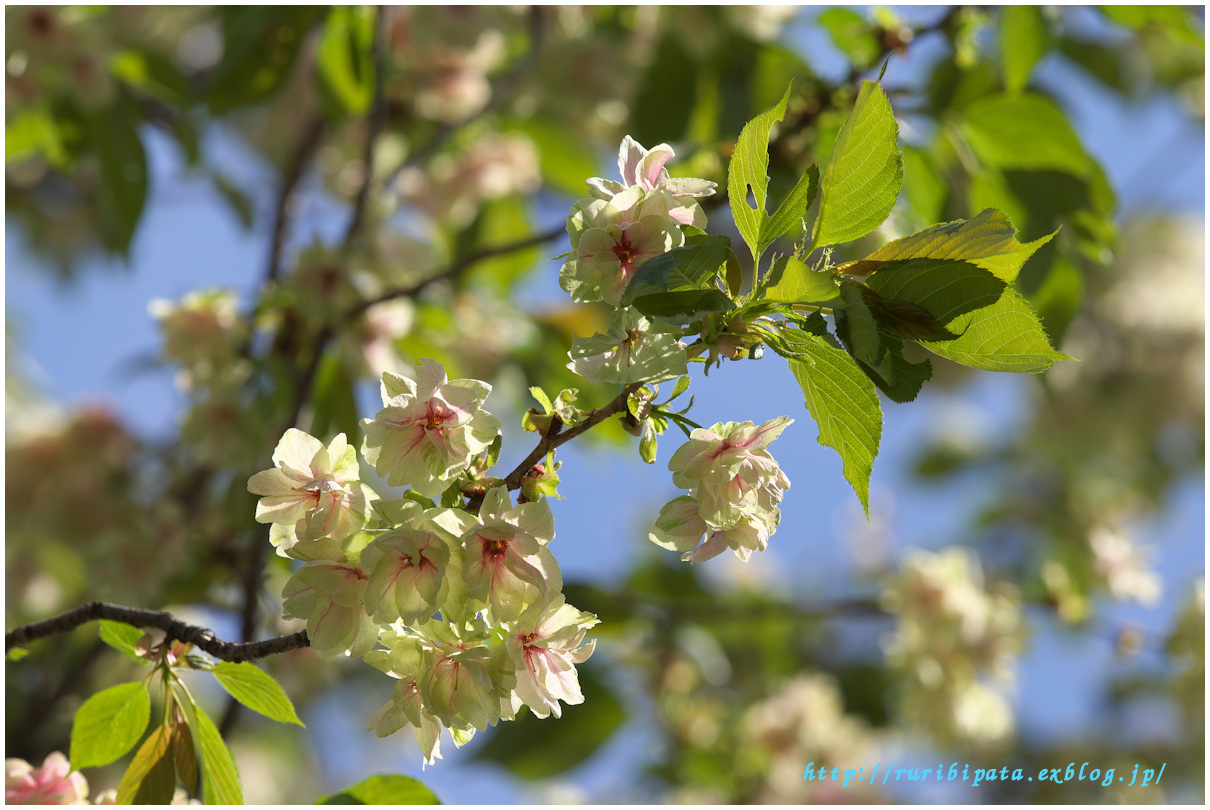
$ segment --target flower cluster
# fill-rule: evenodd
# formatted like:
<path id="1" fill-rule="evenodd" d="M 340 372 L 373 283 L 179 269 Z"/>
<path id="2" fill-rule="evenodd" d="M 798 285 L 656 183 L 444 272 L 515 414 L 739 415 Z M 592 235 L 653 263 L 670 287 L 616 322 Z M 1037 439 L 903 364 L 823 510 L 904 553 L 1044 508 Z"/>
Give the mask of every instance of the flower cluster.
<path id="1" fill-rule="evenodd" d="M 763 551 L 781 519 L 777 506 L 791 483 L 765 448 L 794 420 L 780 416 L 758 426 L 751 422 L 716 424 L 708 429 L 699 428 L 693 431 L 689 441 L 675 453 L 669 463 L 675 485 L 692 490 L 690 495 L 680 496 L 664 506 L 648 537 L 655 543 L 667 549 L 683 552 L 683 559 L 694 563 L 711 559 L 729 547 L 746 562 L 754 551 Z"/>
<path id="2" fill-rule="evenodd" d="M 620 305 L 623 292 L 639 267 L 646 261 L 684 244 L 683 224 L 700 228 L 705 225 L 705 217 L 695 198 L 714 194 L 714 182 L 691 178 L 670 178 L 664 164 L 675 154 L 669 146 L 662 144 L 648 151 L 627 135 L 621 145 L 618 164 L 623 183 L 594 177 L 587 182 L 594 196 L 577 201 L 567 223 L 572 249 L 561 270 L 560 283 L 578 302 L 604 301 L 614 306 Z"/>
<path id="3" fill-rule="evenodd" d="M 902 565 L 903 570 L 882 594 L 883 607 L 899 617 L 896 632 L 885 644 L 888 661 L 908 674 L 904 704 L 913 721 L 929 729 L 936 737 L 994 744 L 1010 736 L 1013 726 L 1011 709 L 1002 695 L 979 680 L 982 673 L 1004 683 L 1011 682 L 1013 661 L 1025 642 L 1019 596 L 1011 586 L 985 586 L 978 557 L 967 548 L 953 547 L 938 553 L 915 550 Z"/>
<path id="4" fill-rule="evenodd" d="M 5 760 L 5 804 L 88 804 L 88 784 L 86 778 L 79 771 L 72 771 L 70 763 L 62 753 L 56 751 L 47 756 L 40 768 L 35 768 L 27 761 L 14 758 Z"/>
<path id="5" fill-rule="evenodd" d="M 442 729 L 448 729 L 457 745 L 527 705 L 538 717 L 561 714 L 561 703 L 582 703 L 575 666 L 590 655 L 594 646 L 584 635 L 598 620 L 564 602 L 559 566 L 548 548 L 555 535 L 553 516 L 544 498 L 513 505 L 505 487 L 472 482 L 468 466 L 495 441 L 500 422 L 481 408 L 491 386 L 475 380 L 448 380 L 440 363 L 424 360 L 411 379 L 384 373 L 382 381 L 383 411 L 366 422 L 362 456 L 394 485 L 412 486 L 406 498 L 386 501 L 360 481 L 356 453 L 342 434 L 326 445 L 299 430 L 288 430 L 274 454 L 275 468 L 253 475 L 248 490 L 261 496 L 256 519 L 273 524 L 270 537 L 280 554 L 303 562 L 284 587 L 283 615 L 305 620 L 311 645 L 321 656 L 357 656 L 399 680 L 391 699 L 375 717 L 370 728 L 383 737 L 410 724 L 427 763 L 440 756 Z M 477 510 L 460 495 L 464 484 L 480 498 Z M 429 498 L 448 493 L 440 507 Z"/>

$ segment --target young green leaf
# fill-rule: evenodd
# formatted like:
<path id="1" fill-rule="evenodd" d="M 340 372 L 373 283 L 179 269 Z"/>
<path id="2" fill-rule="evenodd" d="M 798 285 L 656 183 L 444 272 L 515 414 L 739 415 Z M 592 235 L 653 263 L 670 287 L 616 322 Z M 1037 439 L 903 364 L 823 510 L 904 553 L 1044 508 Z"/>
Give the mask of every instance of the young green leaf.
<path id="1" fill-rule="evenodd" d="M 303 726 L 290 700 L 279 684 L 269 675 L 250 662 L 239 663 L 219 662 L 212 671 L 219 684 L 235 699 L 243 705 L 275 721 Z"/>
<path id="2" fill-rule="evenodd" d="M 761 254 L 776 240 L 792 230 L 795 226 L 799 226 L 798 234 L 805 228 L 804 219 L 819 190 L 819 170 L 813 163 L 802 176 L 796 185 L 771 217 L 762 220 L 758 236 L 757 253 Z"/>
<path id="3" fill-rule="evenodd" d="M 1000 64 L 1005 86 L 1010 93 L 1017 93 L 1025 88 L 1034 67 L 1050 49 L 1052 43 L 1049 29 L 1040 7 L 1028 5 L 1007 5 L 1000 9 Z"/>
<path id="4" fill-rule="evenodd" d="M 846 306 L 836 311 L 837 332 L 856 359 L 877 370 L 885 359 L 885 350 L 882 345 L 881 337 L 877 322 L 862 296 L 862 290 L 855 284 L 848 282 L 841 286 L 841 296 Z"/>
<path id="5" fill-rule="evenodd" d="M 764 249 L 760 247 L 760 234 L 763 223 L 767 220 L 766 205 L 768 182 L 768 151 L 769 137 L 772 126 L 784 118 L 790 94 L 789 86 L 780 102 L 772 109 L 755 117 L 744 126 L 733 150 L 728 169 L 728 187 L 729 201 L 736 227 L 752 251 L 755 265 L 759 265 L 759 258 Z M 755 208 L 748 203 L 749 191 L 755 203 Z"/>
<path id="6" fill-rule="evenodd" d="M 882 343 L 887 352 L 877 371 L 858 360 L 858 364 L 872 381 L 888 398 L 897 403 L 911 402 L 917 397 L 923 385 L 932 375 L 932 363 L 926 359 L 919 363 L 911 362 L 903 355 L 903 343 L 900 337 L 884 329 L 881 333 Z"/>
<path id="7" fill-rule="evenodd" d="M 77 710 L 71 733 L 70 761 L 76 769 L 107 765 L 124 756 L 137 743 L 147 726 L 150 715 L 150 699 L 145 684 L 135 682 L 117 685 L 92 696 Z"/>
<path id="8" fill-rule="evenodd" d="M 948 324 L 950 329 L 961 334 L 955 340 L 944 342 L 918 341 L 933 353 L 970 367 L 990 371 L 1039 373 L 1047 370 L 1057 360 L 1072 359 L 1053 350 L 1038 318 L 1026 300 L 1014 288 L 1008 287 L 998 301 L 988 306 L 960 316 Z"/>
<path id="9" fill-rule="evenodd" d="M 878 84 L 865 81 L 853 109 L 838 135 L 821 187 L 819 214 L 815 224 L 812 246 L 828 245 L 851 241 L 869 233 L 882 224 L 894 206 L 903 181 L 903 160 L 896 144 L 898 127 L 888 99 Z"/>
<path id="10" fill-rule="evenodd" d="M 436 805 L 441 803 L 432 791 L 416 779 L 400 775 L 376 775 L 337 793 L 322 797 L 316 800 L 315 804 L 373 804 L 396 805 Z"/>
<path id="11" fill-rule="evenodd" d="M 235 763 L 218 730 L 208 716 L 186 695 L 174 690 L 177 703 L 185 714 L 193 741 L 202 780 L 203 799 L 205 804 L 243 804 L 243 796 Z"/>
<path id="12" fill-rule="evenodd" d="M 359 116 L 368 110 L 373 98 L 374 82 L 373 46 L 375 33 L 375 12 L 372 6 L 338 6 L 333 6 L 324 25 L 317 49 L 317 80 L 321 98 L 331 117 Z"/>
<path id="13" fill-rule="evenodd" d="M 691 322 L 706 314 L 729 311 L 734 308 L 734 303 L 723 293 L 715 288 L 708 290 L 685 290 L 641 296 L 633 301 L 633 305 L 638 311 L 652 318 L 680 323 Z"/>
<path id="14" fill-rule="evenodd" d="M 870 289 L 885 298 L 918 304 L 934 316 L 955 338 L 945 341 L 917 340 L 934 353 L 971 367 L 995 371 L 1042 372 L 1058 360 L 1067 358 L 1053 350 L 1037 317 L 1020 294 L 987 271 L 968 263 L 918 259 L 907 262 L 893 273 L 875 273 L 868 283 Z"/>
<path id="15" fill-rule="evenodd" d="M 175 765 L 170 749 L 155 761 L 142 781 L 131 803 L 141 805 L 171 805 L 177 784 Z"/>
<path id="16" fill-rule="evenodd" d="M 702 289 L 710 286 L 724 263 L 730 250 L 730 243 L 728 237 L 716 236 L 689 246 L 678 248 L 644 262 L 634 275 L 623 294 L 621 306 L 630 306 L 638 297 L 673 291 Z"/>
<path id="17" fill-rule="evenodd" d="M 977 158 L 984 163 L 998 168 L 1053 169 L 1087 179 L 1095 164 L 1085 151 L 1078 136 L 1071 127 L 1062 109 L 1047 97 L 1032 93 L 1023 93 L 1017 96 L 995 95 L 984 97 L 966 108 L 959 129 Z"/>
<path id="18" fill-rule="evenodd" d="M 541 387 L 533 386 L 529 390 L 534 399 L 541 405 L 545 414 L 550 414 L 554 408 L 549 397 Z"/>
<path id="19" fill-rule="evenodd" d="M 144 634 L 142 630 L 127 624 L 108 620 L 100 620 L 99 625 L 99 635 L 102 642 L 123 653 L 140 664 L 149 665 L 151 663 L 137 654 L 136 649 L 137 644 Z"/>
<path id="20" fill-rule="evenodd" d="M 132 804 L 149 775 L 166 759 L 172 768 L 171 750 L 172 732 L 168 725 L 160 725 L 155 728 L 140 747 L 120 780 L 114 804 Z M 161 771 L 154 777 L 157 785 L 163 781 Z M 168 791 L 168 799 L 160 803 L 169 803 L 173 791 L 171 786 Z"/>
<path id="21" fill-rule="evenodd" d="M 840 289 L 835 278 L 831 273 L 814 271 L 793 255 L 780 258 L 774 265 L 769 276 L 771 283 L 763 296 L 765 300 L 789 303 L 822 303 L 833 301 L 839 297 Z"/>
<path id="22" fill-rule="evenodd" d="M 1024 262 L 1039 248 L 1050 240 L 1054 233 L 1023 245 L 1016 240 L 1016 230 L 1003 212 L 988 208 L 973 218 L 933 226 L 916 233 L 888 243 L 861 260 L 839 268 L 840 272 L 854 276 L 864 276 L 879 271 L 891 271 L 910 259 L 962 260 L 982 268 L 1008 284 L 1017 277 Z"/>
<path id="23" fill-rule="evenodd" d="M 803 392 L 806 406 L 819 428 L 819 443 L 834 448 L 841 457 L 845 478 L 849 481 L 868 515 L 868 491 L 873 462 L 877 454 L 882 430 L 882 415 L 874 385 L 858 366 L 851 355 L 822 336 L 795 329 L 787 329 L 782 332 L 784 343 L 780 351 L 794 354 L 795 358 L 790 360 L 790 369 Z"/>

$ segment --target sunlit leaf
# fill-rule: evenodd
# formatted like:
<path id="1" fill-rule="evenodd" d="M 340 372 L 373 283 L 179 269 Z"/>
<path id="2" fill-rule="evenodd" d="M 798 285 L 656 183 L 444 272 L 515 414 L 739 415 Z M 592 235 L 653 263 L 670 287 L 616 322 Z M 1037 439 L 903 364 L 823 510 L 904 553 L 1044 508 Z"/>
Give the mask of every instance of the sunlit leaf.
<path id="1" fill-rule="evenodd" d="M 441 803 L 433 792 L 421 782 L 411 777 L 391 774 L 371 777 L 337 793 L 322 797 L 316 800 L 315 804 L 418 805 L 436 805 Z"/>
<path id="2" fill-rule="evenodd" d="M 763 223 L 769 218 L 766 209 L 768 182 L 768 144 L 772 126 L 784 118 L 791 89 L 787 88 L 780 102 L 772 109 L 753 118 L 742 130 L 731 155 L 728 172 L 728 184 L 729 202 L 736 226 L 758 262 L 760 254 L 760 232 Z M 748 203 L 750 194 L 756 205 Z"/>
<path id="3" fill-rule="evenodd" d="M 1011 93 L 1019 92 L 1025 88 L 1034 67 L 1051 47 L 1049 27 L 1039 6 L 1027 5 L 1005 5 L 1000 12 L 1000 62 L 1006 88 Z"/>
<path id="4" fill-rule="evenodd" d="M 840 271 L 849 275 L 862 276 L 878 271 L 887 272 L 911 259 L 962 260 L 983 268 L 1005 282 L 1012 282 L 1027 259 L 1040 247 L 1052 238 L 1053 234 L 1025 244 L 1018 243 L 1013 225 L 1003 213 L 994 209 L 986 209 L 972 219 L 936 225 L 914 234 L 888 243 L 860 261 L 840 267 Z"/>
<path id="5" fill-rule="evenodd" d="M 903 160 L 896 144 L 898 126 L 888 99 L 878 84 L 866 81 L 863 85 L 854 106 L 838 136 L 821 185 L 819 213 L 814 228 L 813 246 L 821 246 L 851 241 L 871 232 L 885 221 L 896 201 L 903 179 Z"/>
<path id="6" fill-rule="evenodd" d="M 251 663 L 219 662 L 212 671 L 215 677 L 224 690 L 244 706 L 276 721 L 304 725 L 298 717 L 290 700 L 282 688 L 271 676 Z"/>
<path id="7" fill-rule="evenodd" d="M 99 636 L 102 641 L 109 646 L 124 653 L 133 660 L 146 666 L 152 663 L 137 655 L 136 646 L 144 634 L 143 630 L 124 623 L 105 620 L 100 620 L 99 625 Z"/>
<path id="8" fill-rule="evenodd" d="M 170 727 L 166 725 L 158 725 L 140 747 L 121 779 L 114 804 L 132 804 L 142 788 L 144 782 L 153 771 L 166 759 L 172 768 L 172 762 L 170 750 L 172 737 Z M 152 792 L 163 782 L 163 771 L 159 770 L 156 774 Z M 168 792 L 170 801 L 172 791 L 171 787 Z"/>
<path id="9" fill-rule="evenodd" d="M 358 116 L 368 111 L 373 98 L 375 81 L 373 51 L 376 24 L 374 6 L 349 6 L 337 5 L 332 7 L 324 24 L 317 48 L 317 78 L 321 98 L 330 117 L 338 119 L 345 116 Z"/>
<path id="10" fill-rule="evenodd" d="M 76 769 L 103 766 L 115 761 L 130 751 L 144 733 L 150 716 L 150 699 L 145 685 L 141 683 L 125 683 L 104 690 L 86 700 L 77 711 L 71 733 L 70 761 Z"/>

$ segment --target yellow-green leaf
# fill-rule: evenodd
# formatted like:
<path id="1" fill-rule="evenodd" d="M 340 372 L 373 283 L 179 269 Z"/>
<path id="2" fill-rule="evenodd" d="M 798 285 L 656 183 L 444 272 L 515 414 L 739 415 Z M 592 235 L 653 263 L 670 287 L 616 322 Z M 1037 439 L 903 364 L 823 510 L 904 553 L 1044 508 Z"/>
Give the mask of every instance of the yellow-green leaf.
<path id="1" fill-rule="evenodd" d="M 888 99 L 877 83 L 865 81 L 853 109 L 839 133 L 821 186 L 820 205 L 812 246 L 821 246 L 851 241 L 869 233 L 882 224 L 894 206 L 903 181 L 903 160 L 896 143 L 898 127 Z"/>
<path id="2" fill-rule="evenodd" d="M 971 219 L 936 225 L 916 233 L 888 243 L 861 260 L 840 268 L 843 273 L 856 276 L 865 276 L 880 270 L 891 269 L 913 259 L 958 260 L 968 262 L 984 269 L 1005 282 L 1013 282 L 1023 264 L 1035 251 L 1052 238 L 1053 234 L 1025 244 L 1017 242 L 1015 229 L 1005 214 L 990 207 Z"/>
<path id="3" fill-rule="evenodd" d="M 150 715 L 150 699 L 145 686 L 137 682 L 117 685 L 92 696 L 78 709 L 72 726 L 70 760 L 76 769 L 107 765 L 124 756 L 139 740 L 147 726 Z"/>
<path id="4" fill-rule="evenodd" d="M 304 725 L 298 717 L 290 700 L 279 684 L 269 675 L 251 663 L 245 662 L 241 663 L 221 662 L 211 670 L 221 686 L 236 700 L 248 708 L 278 722 Z"/>
<path id="5" fill-rule="evenodd" d="M 167 757 L 171 763 L 171 750 L 172 734 L 169 726 L 161 725 L 155 728 L 140 747 L 120 781 L 114 804 L 132 804 L 145 780 L 161 761 Z M 171 788 L 168 795 L 171 797 Z"/>
<path id="6" fill-rule="evenodd" d="M 768 146 L 771 127 L 785 117 L 790 91 L 788 87 L 780 102 L 772 109 L 755 117 L 743 127 L 732 154 L 728 171 L 728 186 L 729 202 L 737 228 L 752 251 L 755 260 L 759 263 L 761 226 L 768 218 L 766 203 L 768 183 Z M 756 205 L 748 204 L 749 191 Z"/>

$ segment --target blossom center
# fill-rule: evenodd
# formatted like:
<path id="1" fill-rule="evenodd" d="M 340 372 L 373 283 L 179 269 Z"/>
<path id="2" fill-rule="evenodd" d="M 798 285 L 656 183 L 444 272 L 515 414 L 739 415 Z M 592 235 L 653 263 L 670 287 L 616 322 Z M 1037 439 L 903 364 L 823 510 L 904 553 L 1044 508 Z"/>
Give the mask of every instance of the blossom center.
<path id="1" fill-rule="evenodd" d="M 500 559 L 506 555 L 508 545 L 507 541 L 493 538 L 483 538 L 483 553 L 485 557 L 494 560 Z"/>
<path id="2" fill-rule="evenodd" d="M 622 232 L 618 241 L 611 249 L 620 262 L 621 266 L 624 270 L 628 270 L 633 262 L 637 251 L 630 241 L 626 233 Z"/>

